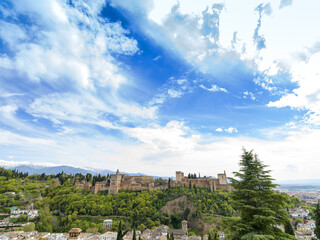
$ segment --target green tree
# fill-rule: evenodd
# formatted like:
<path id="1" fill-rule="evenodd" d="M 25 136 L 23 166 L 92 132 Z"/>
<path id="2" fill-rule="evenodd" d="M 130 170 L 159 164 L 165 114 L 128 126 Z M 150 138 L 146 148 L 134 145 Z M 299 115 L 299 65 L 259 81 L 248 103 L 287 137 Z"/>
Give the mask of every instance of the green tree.
<path id="1" fill-rule="evenodd" d="M 285 195 L 277 193 L 274 189 L 277 185 L 272 183 L 272 179 L 270 175 L 270 170 L 265 170 L 266 166 L 258 159 L 258 156 L 251 151 L 249 152 L 244 149 L 240 162 L 240 168 L 239 172 L 234 172 L 235 178 L 230 178 L 231 184 L 234 189 L 231 194 L 231 200 L 234 208 L 239 214 L 239 218 L 235 219 L 230 219 L 229 226 L 232 240 L 246 239 L 250 240 L 261 239 L 296 239 L 283 231 L 276 227 L 287 222 L 289 218 L 287 212 L 283 209 L 285 205 L 287 198 Z"/>
<path id="2" fill-rule="evenodd" d="M 115 240 L 123 240 L 123 238 L 126 234 L 128 231 L 129 230 L 123 230 L 122 223 L 121 219 L 118 226 L 117 239 Z"/>
<path id="3" fill-rule="evenodd" d="M 133 238 L 131 239 L 136 240 L 136 230 L 134 228 L 133 233 Z"/>
<path id="4" fill-rule="evenodd" d="M 88 233 L 96 233 L 100 230 L 96 227 L 90 227 L 92 228 L 87 228 L 86 231 Z"/>
<path id="5" fill-rule="evenodd" d="M 293 228 L 290 222 L 291 221 L 287 221 L 284 225 L 285 231 L 285 233 L 287 233 L 293 236 L 295 236 Z"/>
<path id="6" fill-rule="evenodd" d="M 320 209 L 319 202 L 316 206 L 316 208 L 314 212 L 315 223 L 316 227 L 314 231 L 314 232 L 318 239 L 320 238 Z"/>
<path id="7" fill-rule="evenodd" d="M 32 222 L 31 222 L 27 224 L 23 227 L 23 231 L 26 232 L 30 232 L 35 231 L 35 224 Z"/>
<path id="8" fill-rule="evenodd" d="M 296 218 L 295 223 L 294 222 L 295 229 L 297 229 L 297 225 L 300 223 L 304 223 L 304 221 L 300 218 Z"/>
<path id="9" fill-rule="evenodd" d="M 142 232 L 147 228 L 144 224 L 140 224 L 137 228 L 138 230 Z"/>

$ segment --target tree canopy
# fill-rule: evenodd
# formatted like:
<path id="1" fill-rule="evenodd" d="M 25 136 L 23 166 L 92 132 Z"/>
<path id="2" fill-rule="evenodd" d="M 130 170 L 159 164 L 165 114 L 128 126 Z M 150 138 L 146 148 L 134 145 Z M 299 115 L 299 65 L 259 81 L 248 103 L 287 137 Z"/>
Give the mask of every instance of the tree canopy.
<path id="1" fill-rule="evenodd" d="M 315 228 L 314 232 L 318 239 L 320 238 L 320 209 L 319 202 L 316 206 L 316 208 L 314 214 L 316 228 Z"/>
<path id="2" fill-rule="evenodd" d="M 287 213 L 284 209 L 286 202 L 286 196 L 275 191 L 276 184 L 272 182 L 273 180 L 270 175 L 270 170 L 266 170 L 266 166 L 259 160 L 257 155 L 250 151 L 243 149 L 243 153 L 240 162 L 240 168 L 239 172 L 234 172 L 235 178 L 230 178 L 231 184 L 234 189 L 231 194 L 231 202 L 234 208 L 239 213 L 239 218 L 234 219 L 230 219 L 229 226 L 231 234 L 231 239 L 237 240 L 242 239 L 254 240 L 257 239 L 295 239 L 294 237 L 280 230 L 280 225 L 284 224 L 288 221 L 288 217 Z"/>

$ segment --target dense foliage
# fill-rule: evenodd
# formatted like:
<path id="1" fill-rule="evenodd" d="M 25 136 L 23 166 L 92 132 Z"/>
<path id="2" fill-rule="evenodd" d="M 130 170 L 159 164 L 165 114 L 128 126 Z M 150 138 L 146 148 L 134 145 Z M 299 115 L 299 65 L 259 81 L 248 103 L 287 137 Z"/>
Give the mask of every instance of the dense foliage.
<path id="1" fill-rule="evenodd" d="M 169 215 L 161 213 L 160 209 L 169 201 L 185 194 L 197 209 L 193 217 L 200 217 L 204 214 L 206 215 L 215 214 L 225 216 L 232 216 L 233 210 L 229 202 L 229 193 L 219 190 L 215 192 L 211 192 L 207 189 L 182 187 L 172 188 L 165 190 L 158 190 L 138 192 L 126 191 L 121 191 L 115 195 L 107 195 L 105 191 L 98 194 L 93 194 L 80 189 L 76 189 L 72 183 L 76 180 L 92 180 L 99 181 L 106 178 L 102 176 L 80 175 L 82 174 L 70 175 L 62 173 L 48 176 L 44 174 L 30 176 L 13 173 L 9 170 L 2 171 L 4 176 L 0 177 L 0 202 L 3 211 L 10 210 L 10 206 L 18 206 L 20 209 L 33 203 L 35 208 L 39 210 L 39 217 L 35 220 L 35 227 L 37 231 L 58 232 L 67 231 L 73 227 L 79 227 L 86 231 L 92 231 L 92 229 L 102 230 L 102 220 L 108 217 L 114 220 L 114 231 L 122 218 L 127 227 L 142 230 L 146 228 L 152 228 L 164 224 L 174 227 L 180 227 L 181 221 L 188 216 L 189 211 L 185 211 L 182 215 Z M 58 179 L 63 184 L 56 184 Z"/>
<path id="2" fill-rule="evenodd" d="M 102 193 L 95 195 L 76 188 L 69 182 L 65 182 L 63 185 L 47 188 L 45 192 L 43 204 L 48 204 L 52 212 L 58 212 L 67 215 L 92 216 L 101 216 L 126 217 L 131 224 L 131 227 L 138 227 L 139 231 L 146 227 L 151 228 L 164 224 L 176 226 L 182 220 L 180 216 L 169 216 L 160 212 L 160 210 L 168 201 L 180 196 L 185 195 L 193 202 L 197 210 L 195 218 L 203 213 L 220 214 L 218 215 L 231 216 L 233 209 L 228 202 L 228 192 L 218 191 L 213 193 L 206 189 L 197 189 L 198 195 L 194 189 L 184 188 L 172 188 L 162 191 L 158 190 L 138 192 L 126 191 L 121 191 L 115 195 L 106 195 Z"/>
<path id="3" fill-rule="evenodd" d="M 315 228 L 314 232 L 318 239 L 320 238 L 320 209 L 319 202 L 316 206 L 314 213 L 314 216 L 316 228 Z"/>
<path id="4" fill-rule="evenodd" d="M 200 218 L 208 224 L 217 223 L 216 215 L 232 217 L 235 213 L 230 203 L 230 192 L 219 190 L 212 192 L 206 189 L 193 186 L 185 187 L 170 187 L 165 190 L 158 190 L 138 192 L 128 191 L 121 191 L 115 195 L 107 195 L 106 192 L 100 192 L 96 194 L 80 189 L 76 189 L 73 184 L 76 180 L 80 181 L 85 180 L 93 182 L 109 179 L 109 176 L 93 176 L 90 174 L 84 175 L 80 174 L 72 175 L 61 173 L 53 175 L 37 174 L 29 175 L 0 168 L 0 212 L 5 213 L 9 213 L 12 206 L 16 206 L 23 209 L 33 203 L 34 207 L 39 210 L 39 217 L 30 221 L 34 223 L 25 228 L 35 228 L 35 230 L 42 232 L 65 232 L 74 227 L 80 227 L 83 231 L 90 232 L 102 231 L 103 219 L 108 218 L 113 219 L 113 231 L 117 230 L 120 221 L 122 221 L 124 228 L 130 228 L 142 231 L 147 228 L 153 228 L 163 224 L 176 228 L 181 228 L 181 221 L 189 217 L 196 218 Z M 190 209 L 186 209 L 183 214 L 179 214 L 167 215 L 159 210 L 169 201 L 184 195 L 187 196 L 188 200 L 191 201 L 195 208 L 195 212 L 190 213 Z M 297 199 L 287 199 L 285 207 L 295 206 L 299 203 Z M 14 222 L 25 222 L 27 217 L 21 214 L 21 217 L 13 219 Z"/>
<path id="5" fill-rule="evenodd" d="M 256 155 L 254 155 L 252 151 L 249 152 L 244 149 L 240 163 L 240 171 L 234 173 L 236 179 L 231 179 L 234 190 L 231 194 L 232 203 L 239 215 L 239 219 L 234 219 L 230 227 L 231 231 L 231 238 L 236 240 L 241 239 L 296 239 L 292 236 L 285 233 L 276 226 L 278 226 L 287 222 L 289 218 L 284 208 L 286 204 L 286 196 L 278 193 L 274 190 L 277 185 L 273 184 L 269 169 L 265 171 L 266 165 L 262 164 Z"/>

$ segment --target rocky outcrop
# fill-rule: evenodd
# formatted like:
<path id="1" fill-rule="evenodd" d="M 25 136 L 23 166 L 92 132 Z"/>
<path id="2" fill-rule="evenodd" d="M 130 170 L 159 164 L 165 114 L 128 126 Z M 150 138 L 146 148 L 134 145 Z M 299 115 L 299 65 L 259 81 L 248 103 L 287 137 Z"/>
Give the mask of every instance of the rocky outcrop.
<path id="1" fill-rule="evenodd" d="M 218 225 L 215 223 L 207 223 L 203 221 L 201 214 L 196 215 L 196 209 L 192 202 L 190 201 L 186 195 L 182 195 L 182 196 L 167 202 L 167 204 L 160 209 L 161 212 L 170 215 L 176 214 L 181 216 L 183 219 L 188 221 L 188 227 L 193 229 L 199 233 L 203 235 L 208 233 L 208 231 L 212 228 L 214 228 Z M 220 216 L 215 216 L 219 221 Z"/>

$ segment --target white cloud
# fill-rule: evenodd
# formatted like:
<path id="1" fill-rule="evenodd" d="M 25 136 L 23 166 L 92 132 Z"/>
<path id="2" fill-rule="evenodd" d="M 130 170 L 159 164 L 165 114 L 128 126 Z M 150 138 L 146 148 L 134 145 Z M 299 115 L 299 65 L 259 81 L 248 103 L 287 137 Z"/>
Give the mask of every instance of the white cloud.
<path id="1" fill-rule="evenodd" d="M 228 129 L 224 129 L 226 132 L 231 133 L 235 133 L 239 131 L 235 128 L 231 127 L 230 127 Z"/>
<path id="2" fill-rule="evenodd" d="M 113 138 L 107 138 L 97 134 L 91 139 L 77 136 L 70 138 L 63 136 L 52 136 L 54 139 L 34 139 L 23 137 L 1 130 L 1 144 L 5 144 L 8 151 L 15 149 L 15 161 L 42 162 L 53 162 L 57 164 L 68 164 L 76 166 L 87 167 L 100 168 L 114 170 L 118 168 L 122 171 L 131 172 L 143 172 L 147 174 L 166 176 L 172 176 L 176 170 L 181 170 L 187 173 L 191 171 L 199 172 L 203 175 L 214 175 L 225 170 L 230 177 L 232 172 L 239 170 L 237 166 L 240 160 L 241 148 L 254 149 L 264 163 L 270 166 L 272 176 L 278 180 L 293 179 L 305 179 L 307 172 L 310 179 L 317 179 L 320 163 L 314 160 L 319 156 L 320 151 L 317 145 L 320 134 L 320 130 L 308 129 L 294 131 L 282 140 L 273 141 L 254 138 L 239 137 L 235 138 L 230 137 L 202 142 L 202 138 L 196 134 L 191 134 L 191 130 L 186 127 L 182 122 L 173 121 L 163 126 L 155 126 L 144 128 L 134 128 L 126 130 L 130 137 L 139 139 L 140 143 L 122 142 Z M 288 171 L 288 163 L 290 163 L 290 168 L 296 171 Z M 303 158 L 303 164 L 300 163 Z"/>
<path id="3" fill-rule="evenodd" d="M 161 56 L 158 56 L 154 58 L 153 57 L 153 61 L 157 61 L 161 59 Z"/>
<path id="4" fill-rule="evenodd" d="M 107 128 L 117 129 L 120 127 L 115 123 L 111 123 L 107 115 L 115 113 L 124 120 L 127 118 L 134 122 L 137 118 L 146 118 L 150 119 L 155 117 L 157 109 L 156 107 L 144 107 L 127 103 L 123 103 L 120 101 L 115 101 L 112 105 L 110 99 L 100 99 L 90 93 L 82 92 L 81 94 L 63 93 L 58 93 L 52 94 L 38 98 L 27 108 L 28 113 L 35 117 L 48 119 L 57 124 L 62 124 L 67 121 L 72 121 L 70 122 L 98 125 Z"/>
<path id="5" fill-rule="evenodd" d="M 168 91 L 168 95 L 173 98 L 177 98 L 182 96 L 184 94 L 181 92 L 173 89 L 169 89 Z"/>
<path id="6" fill-rule="evenodd" d="M 247 91 L 243 92 L 244 96 L 243 94 L 243 98 L 245 98 L 245 99 L 249 97 L 250 97 L 250 99 L 254 101 L 255 99 L 256 101 L 256 97 L 252 92 Z"/>
<path id="7" fill-rule="evenodd" d="M 289 107 L 297 109 L 306 110 L 310 112 L 307 116 L 307 120 L 311 122 L 310 123 L 318 125 L 320 124 L 320 117 L 319 119 L 320 111 L 320 71 L 318 65 L 320 58 L 320 51 L 311 56 L 308 62 L 299 62 L 294 65 L 291 72 L 293 81 L 297 82 L 299 87 L 292 92 L 285 95 L 277 101 L 271 102 L 267 106 L 280 108 L 283 107 Z"/>
<path id="8" fill-rule="evenodd" d="M 320 1 L 312 0 L 307 4 L 302 1 L 280 0 L 262 1 L 248 0 L 245 5 L 240 1 L 227 0 L 223 2 L 224 6 L 216 9 L 211 1 L 202 0 L 196 4 L 192 1 L 148 1 L 140 2 L 134 6 L 127 1 L 119 1 L 113 0 L 111 4 L 124 8 L 137 16 L 139 23 L 146 33 L 171 51 L 183 57 L 190 63 L 207 73 L 218 74 L 221 69 L 212 67 L 215 63 L 219 64 L 223 60 L 241 59 L 251 68 L 263 73 L 266 77 L 258 77 L 253 81 L 258 85 L 274 94 L 279 90 L 269 77 L 283 71 L 289 74 L 296 71 L 297 63 L 308 60 L 315 53 L 320 36 L 320 32 L 308 26 L 313 26 L 315 21 L 320 21 L 317 10 L 320 6 Z M 267 47 L 257 49 L 257 42 Z M 318 71 L 309 68 L 315 76 Z M 252 38 L 255 34 L 255 39 L 261 39 L 255 42 Z M 223 3 L 219 1 L 215 3 Z"/>
<path id="9" fill-rule="evenodd" d="M 20 44 L 28 38 L 26 32 L 25 34 L 25 30 L 14 24 L 6 22 L 2 20 L 0 20 L 0 37 L 4 42 L 8 44 L 9 48 L 13 49 L 19 44 Z"/>
<path id="10" fill-rule="evenodd" d="M 142 128 L 138 127 L 136 128 L 129 128 L 125 130 L 130 136 L 136 138 L 141 142 L 147 147 L 153 150 L 158 151 L 183 152 L 181 151 L 192 151 L 192 150 L 200 140 L 200 135 L 192 134 L 189 136 L 188 128 L 184 126 L 183 122 L 176 121 L 172 121 L 167 123 L 165 127 L 156 126 L 148 128 Z"/>
<path id="11" fill-rule="evenodd" d="M 7 19 L 1 21 L 0 28 L 0 37 L 12 50 L 10 57 L 5 54 L 0 56 L 0 71 L 13 70 L 28 88 L 32 88 L 28 93 L 28 101 L 22 103 L 20 100 L 10 99 L 10 106 L 17 106 L 35 117 L 48 119 L 61 126 L 64 122 L 71 121 L 77 123 L 94 124 L 108 128 L 118 128 L 105 118 L 109 115 L 116 115 L 123 121 L 129 119 L 133 122 L 143 118 L 155 118 L 157 110 L 156 106 L 144 106 L 125 99 L 119 94 L 121 85 L 128 82 L 121 67 L 123 63 L 117 61 L 111 54 L 132 55 L 139 51 L 136 40 L 128 37 L 129 32 L 123 28 L 119 22 L 113 23 L 100 17 L 100 13 L 106 2 L 102 0 L 92 2 L 82 1 L 75 1 L 70 5 L 61 0 L 29 1 L 14 1 L 14 10 L 7 12 Z M 15 115 L 15 111 L 7 112 L 6 107 L 2 107 L 3 123 L 19 129 L 31 129 L 22 124 Z M 19 14 L 28 16 L 32 19 L 31 24 L 20 24 L 9 22 L 9 16 L 16 19 Z M 2 97 L 10 97 L 18 95 L 4 90 L 0 92 Z M 6 79 L 1 79 L 5 83 Z"/>
<path id="12" fill-rule="evenodd" d="M 211 92 L 219 92 L 219 91 L 227 93 L 228 92 L 225 88 L 219 87 L 216 85 L 212 84 L 210 88 L 208 88 L 201 84 L 200 87 Z"/>
<path id="13" fill-rule="evenodd" d="M 279 7 L 280 9 L 288 6 L 292 5 L 293 0 L 281 0 L 280 3 Z"/>
<path id="14" fill-rule="evenodd" d="M 0 129 L 0 133 L 1 137 L 0 140 L 0 144 L 4 146 L 16 148 L 23 148 L 26 146 L 30 146 L 38 148 L 36 149 L 41 149 L 43 145 L 44 146 L 49 147 L 54 147 L 55 144 L 53 140 L 40 138 L 35 137 L 31 137 L 23 136 L 19 134 L 13 133 L 9 131 Z"/>
<path id="15" fill-rule="evenodd" d="M 25 131 L 30 131 L 33 129 L 29 125 L 22 120 L 18 119 L 16 116 L 16 112 L 18 109 L 18 107 L 16 105 L 12 104 L 10 105 L 8 105 L 0 106 L 0 122 L 5 125 L 10 127 L 16 130 Z"/>
<path id="16" fill-rule="evenodd" d="M 19 25 L 2 21 L 0 31 L 0 37 L 5 40 L 14 51 L 14 55 L 10 63 L 2 61 L 2 66 L 14 66 L 15 69 L 27 75 L 31 81 L 45 81 L 55 86 L 63 81 L 69 80 L 74 85 L 78 85 L 83 88 L 89 88 L 93 89 L 95 84 L 107 85 L 115 89 L 126 80 L 122 75 L 117 63 L 109 53 L 115 53 L 131 55 L 138 51 L 136 40 L 126 37 L 128 32 L 121 27 L 120 23 L 109 23 L 99 18 L 98 14 L 104 4 L 104 0 L 97 3 L 87 3 L 83 1 L 77 1 L 74 7 L 66 4 L 62 1 L 56 0 L 50 1 L 15 1 L 15 7 L 16 13 L 24 14 L 28 14 L 32 17 L 40 16 L 38 19 L 40 24 L 28 27 L 28 39 L 24 31 Z"/>
<path id="17" fill-rule="evenodd" d="M 224 128 L 226 129 L 221 128 L 217 128 L 216 131 L 217 132 L 224 132 L 232 134 L 230 133 L 236 133 L 239 131 L 237 129 L 233 127 L 228 127 L 230 128 Z"/>

